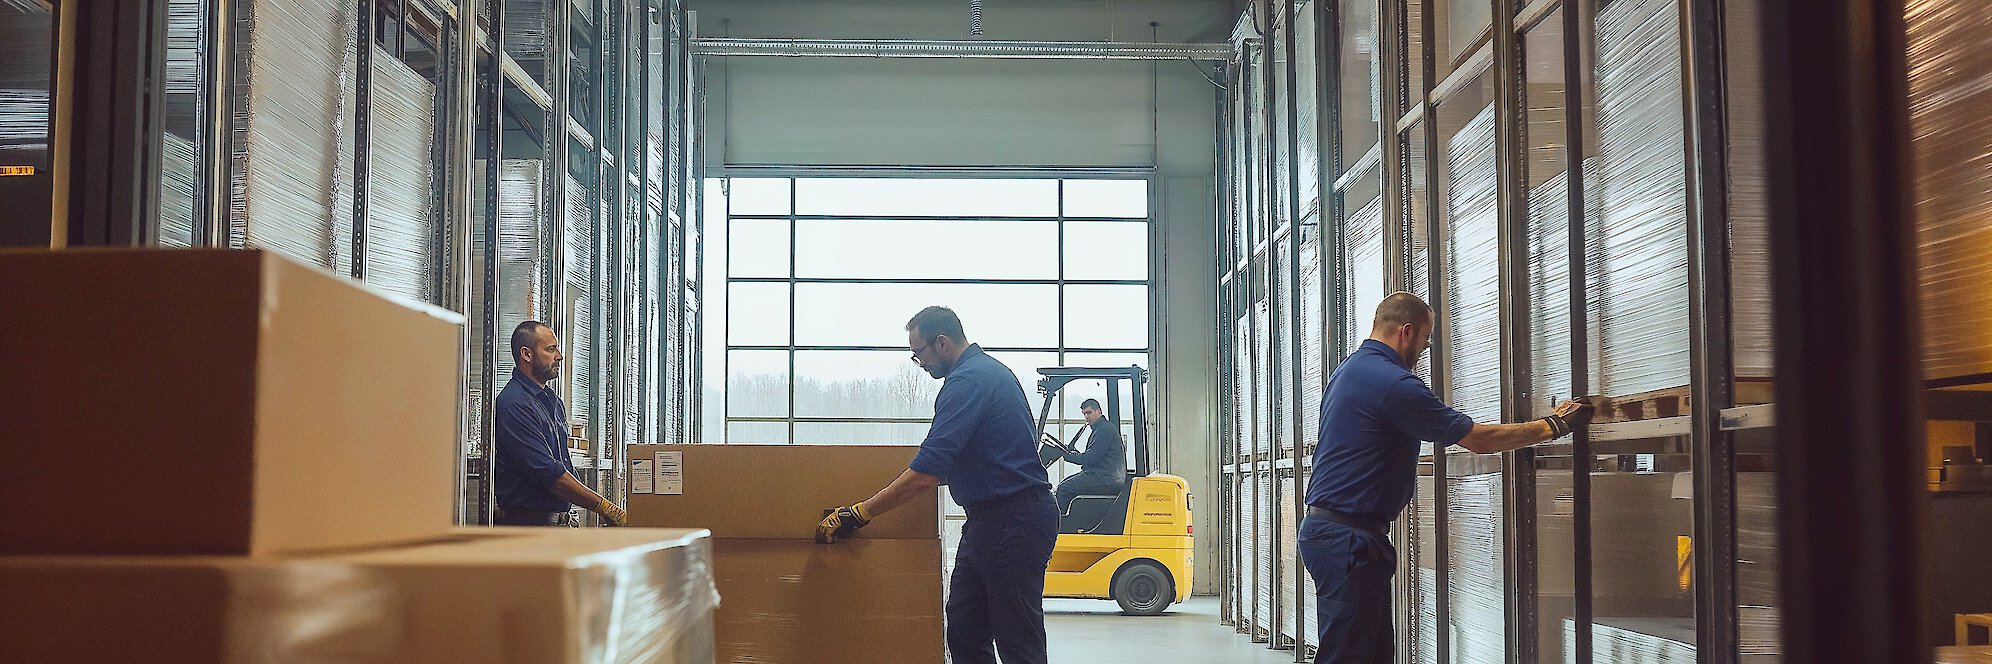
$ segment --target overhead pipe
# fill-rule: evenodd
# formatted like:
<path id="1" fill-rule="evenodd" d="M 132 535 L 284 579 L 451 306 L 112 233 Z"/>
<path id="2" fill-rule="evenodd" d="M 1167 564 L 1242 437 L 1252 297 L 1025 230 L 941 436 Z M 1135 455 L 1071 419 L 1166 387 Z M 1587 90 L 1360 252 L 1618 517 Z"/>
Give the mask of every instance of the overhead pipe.
<path id="1" fill-rule="evenodd" d="M 1136 60 L 1185 60 L 1226 61 L 1231 55 L 1231 46 L 1226 43 L 1172 43 L 1039 41 L 859 40 L 763 39 L 713 37 L 693 39 L 693 55 L 714 56 L 925 58 Z"/>

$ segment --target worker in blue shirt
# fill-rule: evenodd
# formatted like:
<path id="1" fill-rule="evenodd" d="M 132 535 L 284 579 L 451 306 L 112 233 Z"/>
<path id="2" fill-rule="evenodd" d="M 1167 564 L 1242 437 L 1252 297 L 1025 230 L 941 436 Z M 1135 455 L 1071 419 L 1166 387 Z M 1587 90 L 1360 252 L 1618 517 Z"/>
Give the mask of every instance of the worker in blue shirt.
<path id="1" fill-rule="evenodd" d="M 1081 414 L 1087 420 L 1090 431 L 1087 448 L 1083 451 L 1064 450 L 1063 460 L 1081 465 L 1081 471 L 1061 481 L 1056 490 L 1057 504 L 1061 514 L 1069 514 L 1072 501 L 1079 496 L 1092 495 L 1117 497 L 1127 481 L 1127 471 L 1124 449 L 1117 424 L 1105 417 L 1100 404 L 1096 399 L 1088 398 L 1081 403 Z"/>
<path id="2" fill-rule="evenodd" d="M 1334 371 L 1324 394 L 1319 425 L 1320 436 L 1306 498 L 1309 508 L 1299 532 L 1299 551 L 1317 590 L 1318 642 L 1316 662 L 1383 664 L 1393 661 L 1394 638 L 1390 615 L 1396 555 L 1385 529 L 1412 500 L 1422 440 L 1444 447 L 1456 444 L 1475 453 L 1492 454 L 1518 449 L 1560 437 L 1588 423 L 1590 406 L 1574 401 L 1563 401 L 1549 417 L 1521 424 L 1479 424 L 1442 402 L 1412 370 L 1428 346 L 1437 321 L 1430 307 L 1413 293 L 1389 294 L 1377 308 L 1371 336 Z"/>
<path id="3" fill-rule="evenodd" d="M 549 526 L 569 525 L 569 505 L 579 505 L 599 514 L 607 525 L 627 526 L 625 511 L 575 479 L 566 443 L 569 434 L 567 412 L 563 402 L 550 386 L 563 362 L 559 339 L 551 327 L 535 320 L 522 323 L 512 332 L 510 350 L 516 362 L 512 377 L 495 400 L 496 429 L 493 480 L 497 506 L 496 525 Z"/>
<path id="4" fill-rule="evenodd" d="M 995 664 L 999 651 L 1003 664 L 1042 664 L 1048 660 L 1042 600 L 1045 574 L 1057 536 L 1058 516 L 1045 470 L 1037 454 L 1039 443 L 1025 394 L 1015 374 L 966 338 L 959 318 L 949 308 L 934 306 L 922 310 L 905 325 L 913 362 L 943 381 L 929 433 L 906 471 L 870 499 L 834 510 L 818 524 L 817 539 L 827 544 L 848 537 L 871 520 L 945 483 L 966 514 L 945 608 L 947 645 L 955 664 Z"/>

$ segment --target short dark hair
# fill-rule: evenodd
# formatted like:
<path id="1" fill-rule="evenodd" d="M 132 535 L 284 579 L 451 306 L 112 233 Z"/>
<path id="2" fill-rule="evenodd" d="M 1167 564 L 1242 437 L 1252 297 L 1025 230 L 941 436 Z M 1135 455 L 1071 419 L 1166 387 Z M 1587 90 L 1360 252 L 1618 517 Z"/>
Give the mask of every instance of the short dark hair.
<path id="1" fill-rule="evenodd" d="M 511 336 L 510 355 L 515 362 L 518 358 L 518 350 L 525 348 L 534 348 L 537 329 L 551 327 L 542 322 L 534 320 L 528 320 L 519 324 L 514 330 Z"/>
<path id="2" fill-rule="evenodd" d="M 1079 405 L 1083 409 L 1089 409 L 1097 411 L 1101 409 L 1101 404 L 1097 399 L 1087 398 Z"/>
<path id="3" fill-rule="evenodd" d="M 1377 307 L 1373 324 L 1373 331 L 1393 330 L 1408 322 L 1417 326 L 1431 324 L 1433 317 L 1432 310 L 1424 300 L 1415 294 L 1403 290 L 1386 296 Z"/>
<path id="4" fill-rule="evenodd" d="M 942 306 L 930 306 L 923 309 L 908 321 L 905 327 L 907 331 L 916 333 L 923 342 L 932 343 L 939 335 L 945 335 L 959 343 L 967 341 L 960 318 L 950 309 Z"/>

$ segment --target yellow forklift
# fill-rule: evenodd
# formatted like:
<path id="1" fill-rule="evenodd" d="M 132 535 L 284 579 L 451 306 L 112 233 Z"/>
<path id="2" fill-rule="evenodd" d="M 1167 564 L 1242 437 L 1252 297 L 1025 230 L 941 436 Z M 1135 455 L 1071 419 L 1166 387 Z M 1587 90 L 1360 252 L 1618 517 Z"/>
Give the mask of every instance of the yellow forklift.
<path id="1" fill-rule="evenodd" d="M 1145 426 L 1144 389 L 1148 374 L 1140 367 L 1106 368 L 1056 368 L 1042 368 L 1038 389 L 1044 397 L 1038 424 L 1041 463 L 1048 468 L 1073 448 L 1046 430 L 1058 392 L 1074 381 L 1104 382 L 1103 402 L 1108 423 L 1121 423 L 1120 390 L 1124 383 L 1131 391 L 1134 466 L 1117 496 L 1078 496 L 1061 515 L 1059 535 L 1045 578 L 1046 598 L 1114 599 L 1124 615 L 1160 615 L 1173 603 L 1184 601 L 1191 590 L 1193 557 L 1190 490 L 1182 477 L 1151 472 L 1149 445 Z"/>

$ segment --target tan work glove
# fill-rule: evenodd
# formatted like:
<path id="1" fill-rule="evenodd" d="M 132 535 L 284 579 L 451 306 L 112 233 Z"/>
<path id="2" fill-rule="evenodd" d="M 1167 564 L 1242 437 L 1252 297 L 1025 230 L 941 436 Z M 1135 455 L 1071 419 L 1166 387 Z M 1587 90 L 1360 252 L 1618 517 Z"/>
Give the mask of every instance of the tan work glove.
<path id="1" fill-rule="evenodd" d="M 604 498 L 600 503 L 590 510 L 603 517 L 606 526 L 617 527 L 623 527 L 628 525 L 627 515 L 625 510 Z"/>
<path id="2" fill-rule="evenodd" d="M 1590 421 L 1594 408 L 1587 403 L 1576 400 L 1566 400 L 1557 407 L 1552 415 L 1541 419 L 1551 428 L 1552 440 L 1586 428 Z"/>
<path id="3" fill-rule="evenodd" d="M 835 508 L 828 513 L 818 525 L 816 532 L 816 540 L 820 543 L 829 544 L 850 536 L 858 529 L 868 524 L 871 520 L 871 516 L 861 502 L 850 506 Z"/>

